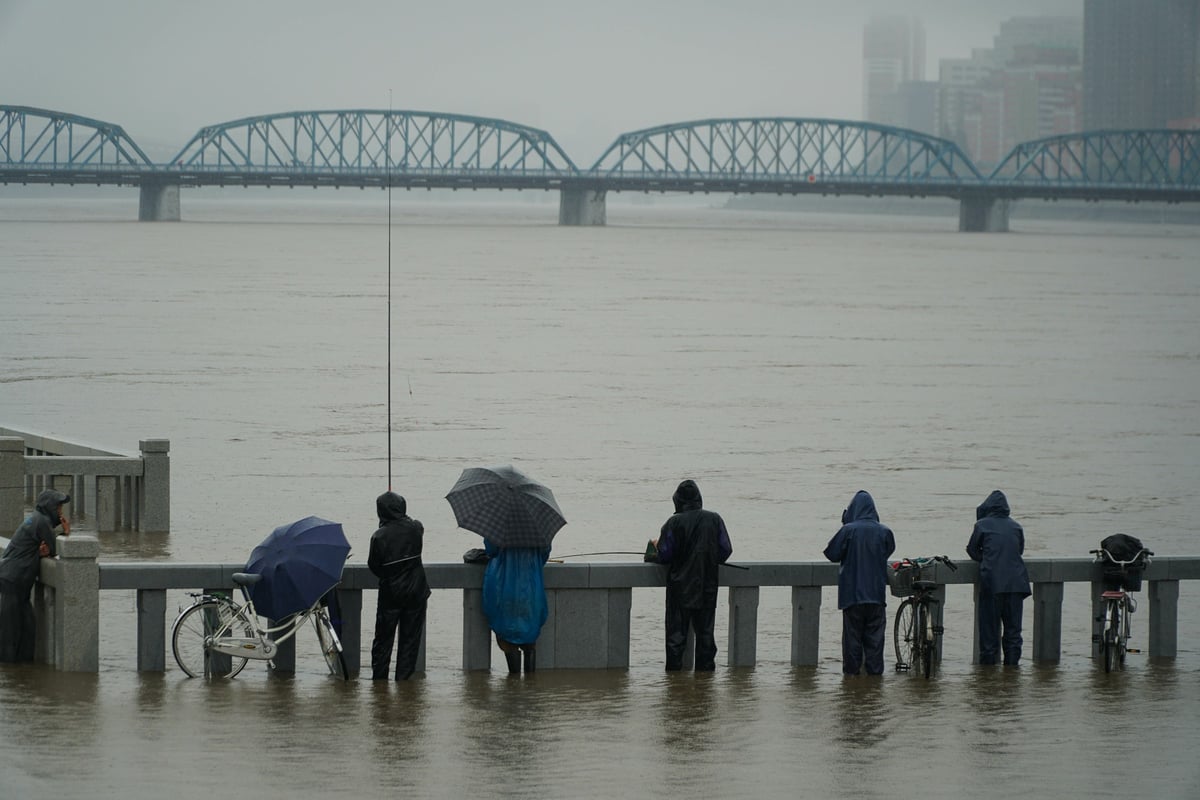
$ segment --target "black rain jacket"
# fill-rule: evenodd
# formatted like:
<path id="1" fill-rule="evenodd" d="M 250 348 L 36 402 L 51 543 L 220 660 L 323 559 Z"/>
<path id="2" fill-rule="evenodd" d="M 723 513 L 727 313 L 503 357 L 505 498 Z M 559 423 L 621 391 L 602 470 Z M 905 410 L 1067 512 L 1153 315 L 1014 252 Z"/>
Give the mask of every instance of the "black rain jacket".
<path id="1" fill-rule="evenodd" d="M 379 580 L 380 602 L 391 607 L 416 607 L 422 605 L 431 594 L 421 559 L 424 529 L 422 523 L 406 515 L 406 499 L 392 492 L 387 492 L 377 497 L 377 510 L 380 526 L 371 536 L 367 566 Z"/>
<path id="2" fill-rule="evenodd" d="M 698 609 L 714 603 L 718 589 L 719 564 L 727 561 L 733 551 L 724 522 L 718 513 L 702 509 L 702 498 L 696 483 L 686 479 L 678 487 L 672 498 L 676 511 L 662 527 L 659 539 L 659 561 L 668 565 L 667 590 L 679 607 L 686 609 Z"/>

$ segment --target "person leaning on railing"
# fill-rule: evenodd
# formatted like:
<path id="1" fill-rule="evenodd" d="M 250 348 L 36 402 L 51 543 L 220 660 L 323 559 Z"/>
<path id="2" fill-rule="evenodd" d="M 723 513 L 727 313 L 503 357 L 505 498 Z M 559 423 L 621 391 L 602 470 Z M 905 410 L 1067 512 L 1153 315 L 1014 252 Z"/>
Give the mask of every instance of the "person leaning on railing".
<path id="1" fill-rule="evenodd" d="M 838 583 L 838 608 L 842 611 L 843 623 L 842 647 L 844 676 L 856 676 L 864 667 L 868 675 L 881 675 L 884 669 L 883 654 L 886 623 L 887 559 L 895 550 L 894 535 L 890 528 L 881 523 L 873 498 L 866 490 L 859 490 L 841 516 L 842 525 L 823 551 L 826 559 L 840 564 Z"/>
<path id="2" fill-rule="evenodd" d="M 1023 527 L 1010 517 L 1009 505 L 1003 492 L 996 490 L 991 493 L 977 509 L 977 519 L 966 549 L 969 557 L 980 563 L 979 572 L 980 591 L 978 604 L 979 662 L 982 666 L 997 664 L 997 651 L 1002 648 L 1004 666 L 1017 666 L 1021 657 L 1023 600 L 1031 594 L 1028 572 L 1023 560 L 1024 538 Z"/>
<path id="3" fill-rule="evenodd" d="M 34 511 L 16 530 L 0 558 L 0 662 L 28 662 L 34 660 L 35 622 L 30 596 L 39 571 L 40 558 L 57 556 L 55 529 L 61 525 L 63 537 L 70 534 L 70 526 L 61 508 L 70 501 L 69 495 L 49 488 L 39 494 Z"/>

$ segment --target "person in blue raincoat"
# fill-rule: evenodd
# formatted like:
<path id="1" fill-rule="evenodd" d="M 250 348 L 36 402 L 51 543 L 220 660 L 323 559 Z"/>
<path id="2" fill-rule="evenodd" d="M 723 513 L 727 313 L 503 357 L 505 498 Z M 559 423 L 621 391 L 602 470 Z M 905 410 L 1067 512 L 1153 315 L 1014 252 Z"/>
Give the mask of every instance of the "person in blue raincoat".
<path id="1" fill-rule="evenodd" d="M 30 597 L 34 583 L 38 577 L 41 558 L 53 557 L 57 555 L 55 528 L 62 526 L 62 536 L 69 535 L 70 527 L 61 507 L 70 501 L 70 496 L 58 490 L 48 489 L 39 493 L 33 513 L 17 528 L 0 558 L 0 662 L 27 662 L 33 660 L 35 644 L 35 619 Z"/>
<path id="2" fill-rule="evenodd" d="M 977 507 L 975 524 L 966 549 L 970 558 L 980 563 L 979 572 L 980 591 L 977 606 L 979 638 L 979 664 L 996 665 L 998 652 L 1002 648 L 1003 665 L 1018 666 L 1023 642 L 1021 632 L 1024 599 L 1031 594 L 1029 578 L 1023 559 L 1024 535 L 1022 526 L 1011 518 L 1007 498 L 1001 490 L 995 490 Z"/>
<path id="3" fill-rule="evenodd" d="M 536 670 L 536 642 L 548 615 L 548 605 L 544 589 L 543 568 L 550 554 L 550 548 L 500 548 L 485 539 L 485 549 L 489 557 L 483 583 L 483 611 L 505 657 L 510 674 L 520 674 L 523 665 L 526 674 Z"/>
<path id="4" fill-rule="evenodd" d="M 824 551 L 826 559 L 840 564 L 838 583 L 838 607 L 843 613 L 843 674 L 856 676 L 864 666 L 869 675 L 881 675 L 884 668 L 883 652 L 886 625 L 887 559 L 895 550 L 894 532 L 881 523 L 872 497 L 867 491 L 859 490 L 842 514 L 842 526 L 830 541 Z"/>

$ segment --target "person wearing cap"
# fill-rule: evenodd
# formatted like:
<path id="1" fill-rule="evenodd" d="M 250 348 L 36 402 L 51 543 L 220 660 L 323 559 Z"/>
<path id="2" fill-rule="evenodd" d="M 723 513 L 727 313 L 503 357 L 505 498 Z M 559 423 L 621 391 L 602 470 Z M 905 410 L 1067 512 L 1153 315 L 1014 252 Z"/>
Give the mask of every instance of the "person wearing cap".
<path id="1" fill-rule="evenodd" d="M 648 554 L 646 558 L 668 566 L 666 582 L 666 671 L 681 671 L 689 626 L 695 633 L 695 671 L 714 671 L 717 648 L 713 632 L 717 602 L 719 565 L 726 562 L 733 552 L 725 523 L 718 513 L 704 509 L 700 490 L 692 479 L 680 482 L 672 497 L 676 512 L 664 523 L 651 551 L 657 550 L 656 557 Z"/>
<path id="2" fill-rule="evenodd" d="M 421 558 L 424 532 L 422 523 L 408 516 L 405 498 L 388 490 L 376 500 L 379 528 L 371 535 L 367 567 L 379 580 L 375 633 L 371 650 L 372 680 L 387 680 L 393 644 L 396 648 L 395 680 L 407 680 L 415 670 L 426 620 L 427 600 L 431 593 Z"/>
<path id="3" fill-rule="evenodd" d="M 49 489 L 39 493 L 34 511 L 16 530 L 0 558 L 0 662 L 28 662 L 34 659 L 35 623 L 31 597 L 32 588 L 38 576 L 40 559 L 57 556 L 55 528 L 62 526 L 62 536 L 69 535 L 70 527 L 61 507 L 70 501 L 70 496 L 60 491 Z"/>
<path id="4" fill-rule="evenodd" d="M 842 611 L 843 623 L 842 647 L 844 676 L 856 676 L 864 667 L 868 675 L 882 675 L 884 668 L 884 642 L 886 625 L 887 559 L 895 549 L 894 533 L 881 522 L 872 497 L 867 491 L 859 490 L 841 516 L 842 525 L 823 551 L 829 561 L 839 563 L 838 582 L 838 608 Z"/>

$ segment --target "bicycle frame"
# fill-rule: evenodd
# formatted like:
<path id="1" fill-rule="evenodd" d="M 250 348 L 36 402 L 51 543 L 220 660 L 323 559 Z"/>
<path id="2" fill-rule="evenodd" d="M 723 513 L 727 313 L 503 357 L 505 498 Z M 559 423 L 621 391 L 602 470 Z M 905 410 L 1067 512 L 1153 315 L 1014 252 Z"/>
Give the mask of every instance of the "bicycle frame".
<path id="1" fill-rule="evenodd" d="M 310 609 L 294 614 L 275 626 L 263 626 L 259 624 L 259 616 L 249 595 L 243 590 L 246 602 L 239 606 L 229 597 L 222 595 L 204 595 L 197 597 L 197 603 L 212 601 L 228 604 L 231 611 L 230 617 L 207 637 L 206 646 L 213 652 L 244 658 L 260 660 L 270 660 L 276 655 L 279 645 L 294 637 L 298 631 L 320 607 L 319 599 Z M 236 637 L 227 635 L 239 622 L 250 627 L 255 633 L 255 637 Z"/>

